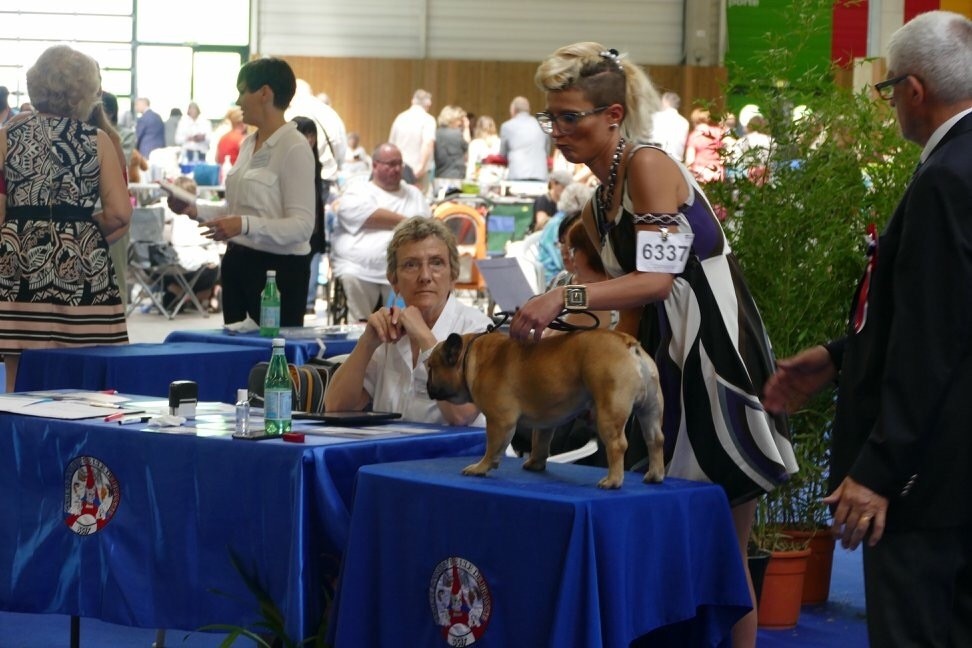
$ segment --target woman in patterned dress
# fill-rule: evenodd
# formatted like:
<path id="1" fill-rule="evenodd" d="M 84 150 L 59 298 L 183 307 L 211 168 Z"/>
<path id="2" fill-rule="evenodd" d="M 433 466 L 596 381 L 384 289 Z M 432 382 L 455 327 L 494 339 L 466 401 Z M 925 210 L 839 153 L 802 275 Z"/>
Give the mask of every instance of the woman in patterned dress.
<path id="1" fill-rule="evenodd" d="M 730 500 L 741 558 L 745 558 L 757 499 L 797 470 L 784 420 L 767 414 L 758 397 L 775 364 L 762 322 L 713 210 L 689 172 L 660 148 L 645 145 L 651 130 L 651 115 L 659 106 L 658 94 L 641 68 L 594 42 L 564 46 L 539 66 L 535 80 L 546 93 L 547 109 L 536 117 L 568 161 L 586 164 L 602 184 L 584 211 L 583 220 L 611 278 L 574 291 L 575 295 L 585 291 L 590 310 L 621 310 L 619 329 L 636 336 L 658 364 L 663 388 L 667 472 L 672 476 L 721 484 Z M 521 339 L 536 338 L 565 305 L 565 288 L 556 288 L 528 302 L 511 321 L 510 335 Z M 733 627 L 733 646 L 754 646 L 756 634 L 755 607 Z M 628 463 L 645 456 L 640 434 L 629 435 Z"/>
<path id="2" fill-rule="evenodd" d="M 108 134 L 84 122 L 101 98 L 99 65 L 86 55 L 63 45 L 46 49 L 27 73 L 27 87 L 35 111 L 9 122 L 0 132 L 0 354 L 4 359 L 7 391 L 14 389 L 20 353 L 23 349 L 127 343 L 127 332 L 124 309 L 106 243 L 125 233 L 132 211 L 119 160 Z M 97 215 L 93 211 L 100 197 L 102 209 Z"/>

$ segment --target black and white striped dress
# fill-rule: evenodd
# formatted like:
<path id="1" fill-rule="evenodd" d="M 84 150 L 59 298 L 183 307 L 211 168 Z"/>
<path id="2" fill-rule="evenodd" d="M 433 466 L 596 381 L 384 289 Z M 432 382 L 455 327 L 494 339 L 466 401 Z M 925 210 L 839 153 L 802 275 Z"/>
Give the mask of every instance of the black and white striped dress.
<path id="1" fill-rule="evenodd" d="M 667 475 L 711 482 L 723 486 L 732 504 L 744 502 L 772 489 L 797 469 L 785 419 L 767 414 L 757 395 L 776 366 L 761 317 L 711 206 L 689 172 L 679 165 L 691 191 L 688 200 L 679 208 L 679 230 L 694 232 L 692 255 L 684 271 L 676 277 L 668 299 L 644 306 L 637 337 L 658 365 L 664 397 L 664 423 Z M 635 233 L 633 210 L 625 182 L 620 207 L 610 220 L 605 219 L 592 199 L 596 221 L 603 234 L 601 257 L 612 278 L 635 270 Z M 645 445 L 633 434 L 629 454 Z"/>

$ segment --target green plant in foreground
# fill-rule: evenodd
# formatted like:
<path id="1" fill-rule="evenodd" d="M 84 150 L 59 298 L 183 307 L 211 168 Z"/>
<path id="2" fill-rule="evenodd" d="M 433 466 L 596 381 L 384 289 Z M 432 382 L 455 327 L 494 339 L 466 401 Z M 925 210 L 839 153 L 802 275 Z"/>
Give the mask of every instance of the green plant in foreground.
<path id="1" fill-rule="evenodd" d="M 832 69 L 796 71 L 795 56 L 802 44 L 798 33 L 767 35 L 767 50 L 755 70 L 730 70 L 730 83 L 747 89 L 747 100 L 759 105 L 774 141 L 765 173 L 748 174 L 741 170 L 758 161 L 754 157 L 728 158 L 729 180 L 705 186 L 708 198 L 725 217 L 724 228 L 763 318 L 778 359 L 844 334 L 850 302 L 864 266 L 864 233 L 869 222 L 881 229 L 904 191 L 920 151 L 904 142 L 887 104 L 877 99 L 870 89 L 854 91 L 836 86 Z M 819 501 L 826 493 L 834 393 L 821 393 L 788 420 L 800 471 L 759 503 L 753 538 L 773 546 L 781 543 L 773 531 L 781 525 L 814 528 L 827 523 L 830 511 Z M 793 24 L 819 25 L 820 12 L 831 12 L 833 3 L 822 0 L 793 2 Z M 793 108 L 807 106 L 801 118 L 793 119 Z"/>
<path id="2" fill-rule="evenodd" d="M 239 573 L 247 588 L 255 597 L 259 607 L 260 620 L 251 627 L 244 627 L 228 624 L 210 624 L 199 629 L 203 631 L 223 632 L 228 634 L 220 644 L 220 648 L 228 648 L 234 645 L 237 639 L 244 638 L 252 640 L 256 646 L 263 648 L 298 648 L 302 646 L 309 646 L 313 648 L 328 648 L 325 639 L 328 627 L 328 613 L 332 596 L 325 590 L 325 605 L 320 624 L 315 635 L 297 641 L 286 633 L 284 616 L 256 575 L 248 572 L 235 552 L 230 551 L 230 559 L 235 569 Z M 226 595 L 223 591 L 218 594 Z"/>

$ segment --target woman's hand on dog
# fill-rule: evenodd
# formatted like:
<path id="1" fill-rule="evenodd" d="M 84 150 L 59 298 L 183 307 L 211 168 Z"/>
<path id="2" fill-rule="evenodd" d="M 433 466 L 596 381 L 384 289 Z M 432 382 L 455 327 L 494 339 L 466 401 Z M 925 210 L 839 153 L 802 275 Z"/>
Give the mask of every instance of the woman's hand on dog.
<path id="1" fill-rule="evenodd" d="M 563 288 L 555 288 L 526 302 L 513 316 L 510 326 L 510 338 L 524 340 L 531 338 L 535 341 L 539 341 L 545 328 L 562 312 L 564 303 Z"/>

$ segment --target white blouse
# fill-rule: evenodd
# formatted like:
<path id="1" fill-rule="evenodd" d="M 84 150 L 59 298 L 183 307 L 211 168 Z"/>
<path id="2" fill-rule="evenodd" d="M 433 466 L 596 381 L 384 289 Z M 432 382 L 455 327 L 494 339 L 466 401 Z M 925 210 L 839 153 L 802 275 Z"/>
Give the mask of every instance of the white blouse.
<path id="1" fill-rule="evenodd" d="M 196 202 L 200 221 L 207 221 L 227 215 L 241 215 L 243 234 L 233 237 L 232 242 L 265 252 L 284 255 L 305 255 L 311 253 L 310 239 L 313 232 L 315 215 L 315 165 L 312 151 L 305 137 L 296 130 L 295 124 L 289 121 L 270 136 L 257 153 L 253 152 L 256 134 L 249 135 L 242 143 L 239 156 L 225 179 L 227 200 L 217 204 L 202 200 Z"/>

